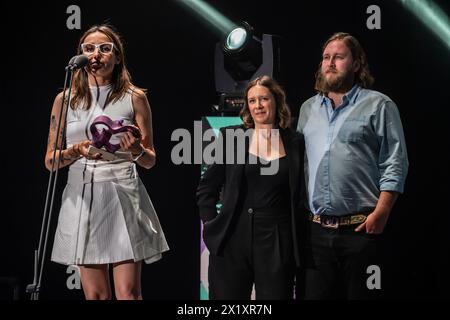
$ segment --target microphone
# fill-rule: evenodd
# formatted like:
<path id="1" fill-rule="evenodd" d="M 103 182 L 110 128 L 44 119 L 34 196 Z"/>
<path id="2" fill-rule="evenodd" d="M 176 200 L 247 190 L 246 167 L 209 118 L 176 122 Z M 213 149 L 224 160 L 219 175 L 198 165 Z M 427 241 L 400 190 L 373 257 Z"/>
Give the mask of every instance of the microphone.
<path id="1" fill-rule="evenodd" d="M 78 55 L 71 58 L 68 65 L 67 64 L 67 68 L 73 71 L 74 70 L 82 68 L 87 65 L 89 60 L 88 59 L 86 55 L 82 54 L 80 55 Z"/>

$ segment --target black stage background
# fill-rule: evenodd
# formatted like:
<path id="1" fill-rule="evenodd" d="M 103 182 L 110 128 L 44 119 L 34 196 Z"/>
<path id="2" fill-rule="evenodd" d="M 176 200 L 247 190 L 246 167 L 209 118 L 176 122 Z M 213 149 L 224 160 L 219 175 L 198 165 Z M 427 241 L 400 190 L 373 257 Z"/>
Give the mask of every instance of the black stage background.
<path id="1" fill-rule="evenodd" d="M 219 38 L 210 28 L 175 1 L 162 0 L 114 2 L 116 1 L 68 1 L 24 3 L 17 1 L 1 2 L 1 44 L 2 52 L 0 96 L 3 129 L 1 164 L 3 171 L 2 214 L 0 229 L 1 258 L 0 277 L 16 277 L 21 285 L 20 299 L 28 299 L 23 288 L 33 280 L 33 250 L 37 247 L 48 177 L 43 160 L 46 147 L 50 110 L 54 98 L 63 86 L 64 66 L 75 53 L 78 38 L 91 25 L 107 21 L 114 25 L 124 37 L 128 63 L 135 84 L 148 89 L 153 113 L 154 137 L 157 153 L 157 165 L 149 171 L 139 170 L 156 208 L 171 249 L 161 261 L 143 268 L 143 291 L 145 299 L 199 299 L 199 224 L 194 197 L 200 170 L 198 165 L 177 166 L 171 163 L 170 152 L 175 143 L 170 140 L 173 130 L 184 127 L 193 133 L 193 122 L 210 113 L 211 105 L 218 102 L 214 86 L 214 47 Z M 450 223 L 448 204 L 449 182 L 448 132 L 450 68 L 449 49 L 429 31 L 397 1 L 268 1 L 208 0 L 211 4 L 233 21 L 246 20 L 259 32 L 281 35 L 283 42 L 281 62 L 284 70 L 282 82 L 286 89 L 293 114 L 297 116 L 301 103 L 314 94 L 314 75 L 320 59 L 322 42 L 336 31 L 350 32 L 360 40 L 366 51 L 371 69 L 376 79 L 375 88 L 391 97 L 398 105 L 403 122 L 408 148 L 410 167 L 405 193 L 399 200 L 386 229 L 382 285 L 388 299 L 429 298 L 449 298 L 449 271 Z M 41 299 L 81 299 L 81 290 L 66 289 L 66 267 L 50 262 L 47 258 Z M 76 3 L 81 9 L 82 30 L 68 30 L 66 7 Z M 368 30 L 366 7 L 376 3 L 381 9 L 381 30 Z M 61 193 L 66 177 L 65 169 L 60 177 L 48 253 L 51 249 Z M 2 283 L 0 299 L 12 299 L 12 290 Z M 448 1 L 435 1 L 450 15 L 450 5 Z"/>

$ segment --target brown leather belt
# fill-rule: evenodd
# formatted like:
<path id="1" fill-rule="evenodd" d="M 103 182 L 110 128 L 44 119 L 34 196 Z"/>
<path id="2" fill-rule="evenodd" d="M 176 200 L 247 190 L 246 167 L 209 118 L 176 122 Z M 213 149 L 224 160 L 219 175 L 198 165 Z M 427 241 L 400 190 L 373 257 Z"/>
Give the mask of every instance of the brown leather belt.
<path id="1" fill-rule="evenodd" d="M 313 222 L 318 223 L 327 228 L 333 228 L 335 229 L 341 226 L 347 226 L 351 225 L 360 224 L 364 222 L 367 218 L 367 214 L 359 214 L 339 217 L 333 216 L 319 215 L 315 215 L 311 213 L 309 215 L 309 220 Z"/>

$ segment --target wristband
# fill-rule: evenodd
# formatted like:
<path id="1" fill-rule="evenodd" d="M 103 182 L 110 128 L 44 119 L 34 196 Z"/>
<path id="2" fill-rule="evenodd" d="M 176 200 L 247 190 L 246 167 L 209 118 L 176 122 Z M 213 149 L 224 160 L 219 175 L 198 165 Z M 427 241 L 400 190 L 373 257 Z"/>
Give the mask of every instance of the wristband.
<path id="1" fill-rule="evenodd" d="M 135 157 L 134 158 L 132 154 L 132 161 L 133 161 L 135 162 L 145 154 L 145 148 L 142 148 L 142 151 Z"/>

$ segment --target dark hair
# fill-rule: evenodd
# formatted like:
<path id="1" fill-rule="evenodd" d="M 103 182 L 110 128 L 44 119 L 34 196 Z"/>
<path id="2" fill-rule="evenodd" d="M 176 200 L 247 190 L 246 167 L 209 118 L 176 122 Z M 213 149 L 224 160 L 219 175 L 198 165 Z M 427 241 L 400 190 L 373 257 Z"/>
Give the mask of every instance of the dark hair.
<path id="1" fill-rule="evenodd" d="M 131 83 L 131 77 L 126 66 L 123 43 L 121 37 L 115 29 L 111 25 L 105 24 L 100 25 L 95 25 L 88 29 L 80 38 L 78 46 L 77 53 L 81 55 L 81 45 L 87 36 L 95 32 L 100 32 L 106 35 L 114 44 L 114 52 L 119 58 L 119 62 L 114 68 L 112 76 L 112 89 L 111 93 L 108 97 L 107 104 L 113 101 L 115 102 L 122 98 L 128 90 L 134 91 L 135 89 L 139 89 Z M 87 109 L 90 108 L 92 101 L 92 96 L 89 87 L 87 71 L 83 69 L 79 69 L 74 76 L 73 86 L 74 94 L 71 103 L 71 108 L 76 108 L 80 106 Z"/>
<path id="2" fill-rule="evenodd" d="M 364 88 L 370 88 L 374 81 L 374 79 L 370 72 L 366 55 L 362 47 L 356 38 L 348 33 L 339 32 L 332 35 L 324 44 L 322 48 L 322 53 L 329 43 L 336 40 L 342 40 L 351 52 L 353 60 L 358 62 L 360 66 L 355 74 L 355 82 L 359 85 Z M 316 77 L 315 88 L 319 93 L 325 93 L 324 86 L 324 80 L 321 72 L 322 62 L 320 62 L 319 67 L 316 73 Z"/>
<path id="3" fill-rule="evenodd" d="M 285 129 L 289 127 L 291 123 L 291 114 L 288 106 L 286 102 L 286 97 L 285 93 L 283 89 L 276 80 L 269 76 L 266 75 L 258 77 L 249 83 L 245 91 L 245 97 L 244 106 L 240 113 L 240 116 L 246 128 L 254 128 L 255 124 L 250 112 L 248 104 L 248 93 L 251 88 L 257 85 L 263 86 L 269 89 L 275 99 L 276 109 L 276 123 L 279 128 Z"/>

